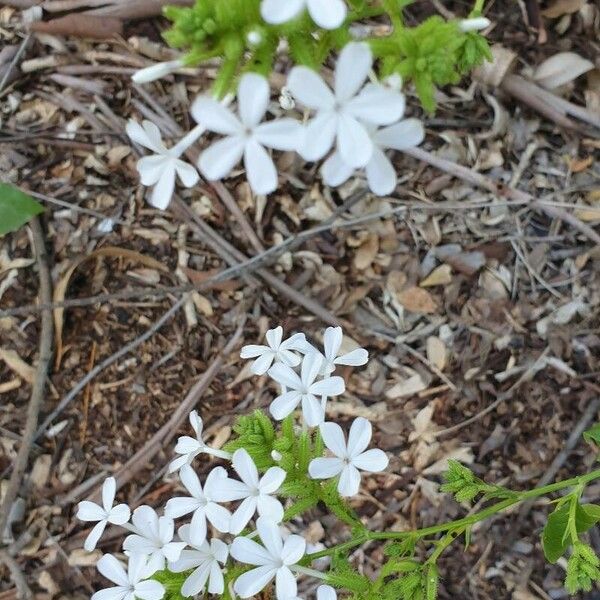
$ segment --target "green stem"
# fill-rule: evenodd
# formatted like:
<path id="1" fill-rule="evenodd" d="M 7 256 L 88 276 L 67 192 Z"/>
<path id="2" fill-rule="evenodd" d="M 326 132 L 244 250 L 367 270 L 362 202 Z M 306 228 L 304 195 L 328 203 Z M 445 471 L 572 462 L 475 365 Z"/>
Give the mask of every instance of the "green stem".
<path id="1" fill-rule="evenodd" d="M 465 531 L 465 528 L 460 528 L 458 529 L 454 529 L 450 531 L 440 540 L 437 543 L 436 549 L 434 551 L 430 556 L 425 563 L 427 565 L 435 565 L 437 561 L 445 550 Z"/>
<path id="2" fill-rule="evenodd" d="M 514 498 L 510 498 L 494 504 L 483 510 L 470 516 L 457 520 L 413 531 L 397 532 L 380 532 L 366 531 L 348 541 L 310 555 L 306 557 L 309 562 L 338 552 L 343 552 L 351 549 L 368 541 L 381 540 L 394 540 L 406 538 L 412 536 L 419 539 L 440 533 L 444 533 L 451 530 L 465 530 L 476 523 L 484 520 L 516 504 L 568 488 L 577 486 L 582 488 L 588 483 L 596 479 L 600 479 L 600 468 L 585 475 L 569 479 L 519 493 Z"/>
<path id="3" fill-rule="evenodd" d="M 475 17 L 480 16 L 483 12 L 483 11 L 485 0 L 476 0 L 473 9 L 470 14 L 471 17 Z"/>

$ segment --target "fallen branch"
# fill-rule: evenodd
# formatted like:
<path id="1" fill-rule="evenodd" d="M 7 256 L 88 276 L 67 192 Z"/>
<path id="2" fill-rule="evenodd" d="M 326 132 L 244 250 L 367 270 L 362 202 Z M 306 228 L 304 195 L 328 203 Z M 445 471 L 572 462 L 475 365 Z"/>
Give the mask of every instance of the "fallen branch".
<path id="1" fill-rule="evenodd" d="M 71 36 L 81 38 L 98 39 L 103 40 L 123 35 L 123 21 L 114 17 L 103 17 L 90 15 L 82 13 L 73 13 L 62 17 L 46 21 L 39 21 L 31 24 L 30 30 L 34 32 L 44 33 L 61 36 Z"/>
<path id="2" fill-rule="evenodd" d="M 28 407 L 25 428 L 22 438 L 4 500 L 0 508 L 0 533 L 5 530 L 11 508 L 18 494 L 27 465 L 30 451 L 35 439 L 35 432 L 41 407 L 44 397 L 45 386 L 52 354 L 53 328 L 52 311 L 44 310 L 41 316 L 41 331 L 39 343 L 39 356 L 31 396 Z M 37 218 L 33 218 L 30 223 L 33 239 L 33 249 L 38 269 L 40 301 L 46 304 L 52 301 L 52 282 L 47 260 L 44 236 L 40 222 Z"/>

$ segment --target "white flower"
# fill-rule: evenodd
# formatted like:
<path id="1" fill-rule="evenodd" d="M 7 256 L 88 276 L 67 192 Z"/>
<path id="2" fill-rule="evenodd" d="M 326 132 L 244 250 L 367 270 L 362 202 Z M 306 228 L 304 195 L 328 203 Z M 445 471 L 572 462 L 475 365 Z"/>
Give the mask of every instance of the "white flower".
<path id="1" fill-rule="evenodd" d="M 227 472 L 221 467 L 214 468 L 208 475 L 203 489 L 198 477 L 190 465 L 184 465 L 180 471 L 180 479 L 192 497 L 175 497 L 168 500 L 165 509 L 165 516 L 174 519 L 193 512 L 191 524 L 195 532 L 195 541 L 200 544 L 207 536 L 207 519 L 219 531 L 225 533 L 229 531 L 231 513 L 224 507 L 215 502 L 211 491 L 227 478 Z"/>
<path id="2" fill-rule="evenodd" d="M 195 410 L 190 413 L 189 418 L 190 423 L 196 435 L 196 439 L 189 436 L 180 436 L 175 447 L 175 452 L 181 456 L 173 460 L 169 465 L 169 472 L 173 472 L 192 462 L 196 456 L 202 453 L 210 454 L 219 458 L 230 459 L 231 455 L 227 452 L 212 448 L 202 441 L 203 423 L 202 419 Z"/>
<path id="3" fill-rule="evenodd" d="M 261 15 L 266 22 L 272 24 L 279 24 L 287 22 L 299 15 L 304 8 L 307 8 L 312 20 L 320 27 L 324 29 L 335 29 L 341 26 L 346 16 L 347 10 L 345 3 L 341 0 L 263 0 L 261 4 Z"/>
<path id="4" fill-rule="evenodd" d="M 127 571 L 123 566 L 114 556 L 107 554 L 98 561 L 97 568 L 102 575 L 117 585 L 116 586 L 99 591 L 92 595 L 91 600 L 159 600 L 164 597 L 165 590 L 162 584 L 157 581 L 146 579 L 150 574 L 147 568 L 146 559 L 143 555 L 130 556 Z"/>
<path id="5" fill-rule="evenodd" d="M 149 202 L 153 206 L 162 210 L 166 209 L 170 202 L 175 188 L 175 179 L 177 175 L 184 186 L 189 188 L 195 185 L 199 180 L 198 172 L 193 166 L 180 159 L 181 155 L 202 130 L 194 130 L 179 143 L 171 149 L 167 149 L 164 144 L 158 127 L 152 122 L 145 120 L 142 125 L 131 119 L 127 124 L 126 131 L 131 140 L 152 151 L 153 155 L 142 157 L 137 164 L 137 168 L 142 184 L 146 186 L 154 186 Z M 191 133 L 195 134 L 190 138 Z"/>
<path id="6" fill-rule="evenodd" d="M 217 485 L 212 491 L 213 497 L 222 502 L 243 500 L 231 517 L 230 532 L 238 535 L 257 511 L 260 517 L 267 517 L 276 522 L 280 522 L 283 518 L 284 510 L 280 502 L 272 496 L 280 487 L 286 476 L 286 472 L 280 467 L 270 467 L 260 479 L 256 465 L 246 450 L 241 448 L 234 453 L 232 460 L 233 466 L 241 481 L 228 478 L 224 480 L 219 480 Z"/>
<path id="7" fill-rule="evenodd" d="M 238 90 L 238 105 L 239 117 L 215 99 L 207 96 L 199 96 L 192 106 L 191 112 L 198 123 L 202 123 L 208 130 L 224 135 L 225 138 L 213 144 L 201 154 L 199 161 L 199 169 L 210 180 L 218 180 L 226 177 L 243 158 L 246 174 L 252 190 L 257 194 L 269 194 L 277 188 L 278 181 L 276 168 L 265 148 L 281 150 L 296 150 L 301 134 L 301 126 L 296 120 L 284 118 L 267 122 L 261 122 L 266 113 L 270 97 L 269 85 L 265 78 L 255 73 L 247 73 L 241 78 Z"/>
<path id="8" fill-rule="evenodd" d="M 334 588 L 328 585 L 320 585 L 317 589 L 317 600 L 337 600 L 337 594 Z"/>
<path id="9" fill-rule="evenodd" d="M 305 106 L 316 111 L 316 115 L 305 127 L 303 144 L 299 152 L 306 160 L 315 161 L 325 156 L 337 139 L 337 148 L 346 164 L 358 168 L 366 166 L 373 153 L 373 144 L 365 125 L 389 125 L 400 119 L 403 113 L 405 104 L 403 95 L 382 85 L 368 84 L 362 87 L 372 67 L 373 57 L 369 47 L 366 43 L 354 42 L 346 45 L 339 56 L 335 71 L 334 93 L 318 74 L 304 66 L 294 67 L 289 76 L 287 85 L 296 100 Z"/>
<path id="10" fill-rule="evenodd" d="M 359 366 L 366 364 L 368 361 L 368 351 L 362 348 L 358 348 L 350 352 L 343 355 L 338 354 L 342 345 L 343 335 L 341 327 L 329 327 L 325 330 L 324 337 L 324 356 L 325 360 L 321 370 L 321 372 L 328 375 L 335 371 L 336 365 Z"/>
<path id="11" fill-rule="evenodd" d="M 231 556 L 240 562 L 258 566 L 237 578 L 234 584 L 234 591 L 242 598 L 248 598 L 255 595 L 264 588 L 275 578 L 277 599 L 289 598 L 297 596 L 297 586 L 295 577 L 291 569 L 305 554 L 306 542 L 300 535 L 289 535 L 284 543 L 277 524 L 265 517 L 260 517 L 257 522 L 257 530 L 263 546 L 254 541 L 244 537 L 235 538 L 230 549 Z"/>
<path id="12" fill-rule="evenodd" d="M 459 21 L 458 25 L 461 32 L 466 32 L 477 31 L 485 29 L 491 25 L 491 21 L 485 17 L 478 17 L 474 18 L 471 18 Z"/>
<path id="13" fill-rule="evenodd" d="M 208 594 L 222 594 L 224 590 L 224 579 L 220 563 L 224 566 L 228 556 L 228 545 L 221 540 L 214 538 L 209 543 L 202 536 L 196 538 L 193 526 L 185 525 L 178 530 L 179 537 L 187 543 L 192 549 L 183 550 L 178 561 L 169 564 L 169 570 L 175 573 L 180 573 L 194 569 L 181 588 L 181 595 L 185 597 L 195 596 L 203 592 L 208 581 Z"/>
<path id="14" fill-rule="evenodd" d="M 359 469 L 370 472 L 378 472 L 384 470 L 387 466 L 389 461 L 385 453 L 379 449 L 373 449 L 365 451 L 371 439 L 372 429 L 370 422 L 360 416 L 353 421 L 346 444 L 344 433 L 338 424 L 331 422 L 323 423 L 320 429 L 323 440 L 328 449 L 335 455 L 334 457 L 316 458 L 309 463 L 309 474 L 314 479 L 327 479 L 340 475 L 338 490 L 341 496 L 352 496 L 358 493 L 361 477 Z"/>
<path id="15" fill-rule="evenodd" d="M 146 83 L 154 81 L 170 74 L 178 69 L 182 68 L 185 64 L 182 59 L 178 59 L 172 61 L 157 63 L 137 71 L 133 74 L 132 79 L 135 83 Z"/>
<path id="16" fill-rule="evenodd" d="M 315 381 L 321 370 L 323 358 L 319 353 L 309 353 L 303 358 L 300 376 L 288 366 L 277 362 L 268 372 L 269 376 L 290 391 L 286 391 L 275 399 L 270 406 L 270 411 L 275 420 L 281 420 L 293 412 L 300 402 L 301 403 L 303 416 L 307 424 L 312 427 L 319 425 L 324 419 L 324 409 L 316 396 L 325 397 L 325 398 L 342 394 L 345 390 L 344 380 L 337 376 L 325 378 L 319 381 Z"/>
<path id="17" fill-rule="evenodd" d="M 279 326 L 266 332 L 266 339 L 269 346 L 261 345 L 247 345 L 242 348 L 240 354 L 241 358 L 257 358 L 251 365 L 251 370 L 254 374 L 261 375 L 267 372 L 273 362 L 281 362 L 291 367 L 297 366 L 300 362 L 301 358 L 291 350 L 301 350 L 304 346 L 306 342 L 304 333 L 298 333 L 293 335 L 288 339 L 282 342 L 283 331 L 283 327 Z"/>
<path id="18" fill-rule="evenodd" d="M 380 196 L 384 196 L 393 192 L 397 184 L 397 177 L 396 172 L 391 162 L 384 152 L 385 149 L 392 149 L 402 151 L 419 145 L 424 140 L 424 129 L 422 124 L 418 119 L 410 118 L 370 133 L 373 144 L 373 153 L 365 168 L 368 185 L 372 192 Z M 340 152 L 336 151 L 324 163 L 321 170 L 322 177 L 326 184 L 332 187 L 336 187 L 347 181 L 354 172 L 354 168 L 345 162 Z"/>
<path id="19" fill-rule="evenodd" d="M 130 517 L 130 508 L 125 504 L 120 504 L 113 507 L 116 490 L 116 482 L 113 477 L 109 477 L 104 481 L 102 489 L 102 506 L 89 501 L 81 501 L 78 506 L 77 518 L 83 521 L 97 521 L 97 523 L 89 534 L 84 543 L 84 549 L 89 552 L 94 550 L 98 541 L 105 529 L 107 524 L 122 525 L 128 522 Z"/>
<path id="20" fill-rule="evenodd" d="M 178 559 L 182 549 L 186 546 L 186 542 L 174 542 L 174 520 L 165 516 L 159 517 L 154 509 L 146 505 L 142 505 L 133 512 L 132 521 L 137 533 L 130 535 L 124 540 L 123 549 L 133 555 L 142 555 L 148 557 L 148 569 L 151 574 L 157 571 L 164 569 L 166 561 L 174 562 Z"/>

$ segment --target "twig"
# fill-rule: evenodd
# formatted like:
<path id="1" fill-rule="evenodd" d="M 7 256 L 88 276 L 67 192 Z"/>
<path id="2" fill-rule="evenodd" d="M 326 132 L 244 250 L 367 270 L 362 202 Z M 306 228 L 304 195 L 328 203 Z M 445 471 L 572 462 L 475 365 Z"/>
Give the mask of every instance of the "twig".
<path id="1" fill-rule="evenodd" d="M 123 356 L 131 352 L 151 337 L 169 320 L 174 316 L 187 300 L 187 295 L 184 295 L 155 323 L 141 335 L 130 342 L 95 367 L 83 378 L 71 390 L 59 403 L 57 407 L 48 415 L 42 424 L 35 433 L 34 440 L 38 439 L 52 422 L 86 386 L 91 381 L 101 372 L 113 364 Z"/>
<path id="2" fill-rule="evenodd" d="M 0 551 L 0 562 L 4 562 L 10 572 L 13 581 L 17 589 L 17 597 L 21 600 L 30 600 L 34 597 L 32 592 L 28 585 L 21 569 L 16 560 L 6 551 Z"/>
<path id="3" fill-rule="evenodd" d="M 8 66 L 0 82 L 0 92 L 2 92 L 10 76 L 28 45 L 31 38 L 31 34 L 27 34 L 16 53 L 11 62 Z"/>
<path id="4" fill-rule="evenodd" d="M 167 445 L 193 408 L 197 403 L 223 365 L 225 360 L 235 347 L 241 337 L 245 323 L 245 316 L 228 342 L 215 358 L 209 367 L 200 377 L 167 422 L 146 442 L 142 448 L 114 473 L 118 489 L 126 483 L 140 470 L 151 461 L 154 456 Z M 94 498 L 98 496 L 98 490 L 90 497 Z"/>
<path id="5" fill-rule="evenodd" d="M 53 326 L 52 311 L 44 310 L 41 316 L 41 331 L 39 343 L 39 357 L 27 412 L 26 422 L 21 444 L 14 462 L 13 470 L 3 502 L 0 508 L 0 533 L 5 530 L 11 508 L 17 496 L 28 461 L 29 454 L 34 441 L 39 412 L 44 398 L 44 393 L 52 352 Z M 39 219 L 33 218 L 30 222 L 33 239 L 33 249 L 38 267 L 39 287 L 40 298 L 43 303 L 49 303 L 52 299 L 52 281 L 48 265 L 43 232 Z"/>
<path id="6" fill-rule="evenodd" d="M 404 152 L 412 157 L 427 163 L 449 174 L 487 190 L 495 195 L 528 205 L 532 208 L 543 212 L 547 215 L 561 220 L 568 223 L 583 234 L 597 245 L 600 245 L 600 235 L 591 227 L 573 215 L 558 207 L 549 205 L 541 201 L 536 200 L 533 196 L 521 190 L 506 187 L 496 183 L 491 179 L 466 167 L 437 156 L 420 148 L 412 148 L 404 151 Z"/>

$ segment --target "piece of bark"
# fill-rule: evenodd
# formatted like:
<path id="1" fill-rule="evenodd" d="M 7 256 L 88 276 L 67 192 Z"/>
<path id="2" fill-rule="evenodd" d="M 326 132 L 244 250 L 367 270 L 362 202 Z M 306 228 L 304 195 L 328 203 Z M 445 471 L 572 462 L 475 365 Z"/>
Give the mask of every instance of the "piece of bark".
<path id="1" fill-rule="evenodd" d="M 122 19 L 140 19 L 154 16 L 161 15 L 164 7 L 169 5 L 190 6 L 194 5 L 194 0 L 132 0 L 128 3 L 123 2 L 105 6 L 86 11 L 85 14 L 91 15 L 116 17 Z"/>
<path id="2" fill-rule="evenodd" d="M 82 13 L 76 13 L 44 22 L 40 21 L 32 24 L 30 28 L 31 31 L 62 36 L 70 36 L 80 38 L 105 39 L 123 35 L 123 23 L 119 18 L 105 17 L 97 17 Z"/>

